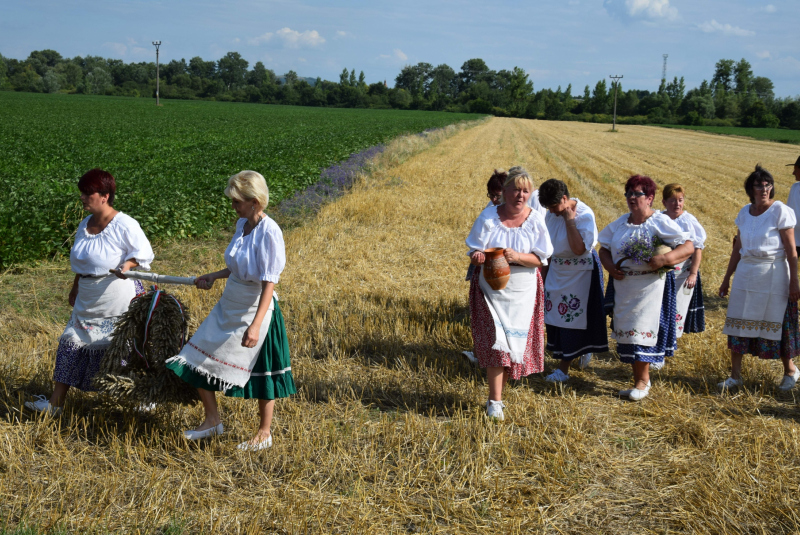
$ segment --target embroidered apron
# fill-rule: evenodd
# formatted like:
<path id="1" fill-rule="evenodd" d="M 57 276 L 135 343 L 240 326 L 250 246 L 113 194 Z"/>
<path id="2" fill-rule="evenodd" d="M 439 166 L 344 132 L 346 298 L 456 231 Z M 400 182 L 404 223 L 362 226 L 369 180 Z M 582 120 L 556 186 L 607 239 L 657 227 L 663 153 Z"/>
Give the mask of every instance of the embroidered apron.
<path id="1" fill-rule="evenodd" d="M 612 336 L 619 344 L 636 344 L 647 347 L 654 347 L 657 342 L 665 281 L 655 272 L 647 271 L 647 265 L 637 266 L 626 260 L 621 271 L 627 272 L 624 279 L 614 281 L 615 296 L 613 314 L 613 327 Z M 630 263 L 629 267 L 624 266 Z"/>
<path id="2" fill-rule="evenodd" d="M 789 289 L 789 267 L 785 257 L 758 257 L 746 256 L 741 258 L 733 279 L 723 334 L 748 338 L 761 338 L 769 340 L 780 340 L 784 314 L 788 303 Z"/>
<path id="3" fill-rule="evenodd" d="M 113 275 L 97 277 L 82 277 L 78 279 L 79 288 L 78 293 L 71 317 L 60 339 L 66 341 L 88 350 L 101 350 L 110 345 L 112 333 L 119 316 L 128 310 L 130 302 L 136 295 L 136 291 L 134 281 L 130 279 L 121 279 Z"/>
<path id="4" fill-rule="evenodd" d="M 550 263 L 545 284 L 545 323 L 549 325 L 564 328 L 585 330 L 587 326 L 587 315 L 586 310 L 591 286 L 594 263 L 591 251 L 579 257 L 568 258 L 552 257 Z"/>

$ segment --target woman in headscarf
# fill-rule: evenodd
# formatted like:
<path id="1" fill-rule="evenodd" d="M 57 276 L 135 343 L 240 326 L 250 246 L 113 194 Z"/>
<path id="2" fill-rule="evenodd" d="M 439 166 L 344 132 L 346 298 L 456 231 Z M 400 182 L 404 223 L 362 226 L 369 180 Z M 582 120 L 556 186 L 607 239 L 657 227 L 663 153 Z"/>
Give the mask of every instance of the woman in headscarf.
<path id="1" fill-rule="evenodd" d="M 466 241 L 472 263 L 482 267 L 486 260 L 485 250 L 498 248 L 503 250 L 503 257 L 510 266 L 510 275 L 505 288 L 496 290 L 487 282 L 483 268 L 476 270 L 474 277 L 477 283 L 471 285 L 470 294 L 471 325 L 476 356 L 481 367 L 486 368 L 489 387 L 489 398 L 487 402 L 487 416 L 503 420 L 502 390 L 509 378 L 515 379 L 542 371 L 544 346 L 543 331 L 543 284 L 538 268 L 546 264 L 553 251 L 544 221 L 540 214 L 527 205 L 533 189 L 532 181 L 524 171 L 510 171 L 503 189 L 504 203 L 497 207 L 484 210 L 475 222 Z"/>
<path id="2" fill-rule="evenodd" d="M 742 386 L 741 369 L 744 354 L 751 354 L 763 359 L 781 359 L 785 373 L 778 388 L 785 391 L 792 389 L 800 377 L 800 371 L 791 359 L 800 354 L 800 336 L 798 332 L 798 301 L 800 294 L 797 271 L 797 255 L 794 238 L 796 219 L 793 210 L 781 202 L 774 200 L 774 179 L 768 171 L 757 165 L 754 172 L 749 175 L 743 186 L 751 202 L 741 209 L 734 222 L 739 229 L 726 273 L 719 291 L 720 296 L 726 296 L 730 288 L 730 296 L 723 334 L 728 335 L 728 346 L 731 352 L 731 375 L 717 385 L 722 391 Z M 730 278 L 736 273 L 731 287 Z"/>
<path id="3" fill-rule="evenodd" d="M 547 348 L 560 363 L 557 369 L 545 378 L 550 382 L 567 382 L 569 367 L 574 359 L 579 358 L 581 367 L 586 367 L 593 353 L 608 351 L 608 336 L 606 328 L 603 299 L 603 281 L 599 258 L 594 249 L 598 236 L 594 213 L 587 205 L 576 198 L 571 198 L 566 183 L 555 179 L 549 179 L 539 186 L 539 200 L 548 210 L 545 221 L 554 250 L 547 267 L 541 269 L 545 274 L 545 319 L 547 338 Z"/>
<path id="4" fill-rule="evenodd" d="M 675 302 L 675 277 L 672 271 L 662 273 L 667 269 L 687 259 L 693 252 L 694 248 L 689 235 L 666 215 L 651 209 L 657 187 L 649 177 L 634 175 L 625 184 L 625 195 L 629 211 L 603 229 L 599 236 L 601 262 L 613 281 L 609 281 L 606 306 L 612 306 L 612 336 L 617 342 L 617 350 L 621 361 L 632 364 L 634 379 L 634 388 L 620 391 L 619 395 L 637 401 L 647 396 L 650 389 L 649 367 L 651 363 L 663 361 L 664 357 L 673 355 L 676 343 Z M 660 243 L 673 249 L 661 254 L 657 248 Z"/>

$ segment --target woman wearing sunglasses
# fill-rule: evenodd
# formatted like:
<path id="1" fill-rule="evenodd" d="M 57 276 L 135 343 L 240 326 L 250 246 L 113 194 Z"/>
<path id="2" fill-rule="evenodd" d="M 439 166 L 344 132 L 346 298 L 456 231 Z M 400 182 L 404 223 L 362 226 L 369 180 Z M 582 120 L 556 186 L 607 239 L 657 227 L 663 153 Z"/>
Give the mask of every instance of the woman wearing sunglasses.
<path id="1" fill-rule="evenodd" d="M 749 175 L 743 186 L 752 202 L 741 209 L 734 222 L 739 229 L 726 273 L 719 291 L 721 298 L 731 292 L 723 334 L 728 335 L 728 346 L 731 352 L 731 376 L 717 386 L 723 391 L 742 386 L 741 367 L 744 354 L 751 354 L 763 359 L 781 359 L 785 373 L 778 389 L 786 391 L 792 389 L 800 376 L 800 371 L 791 360 L 800 353 L 800 339 L 798 335 L 798 301 L 800 294 L 797 272 L 797 253 L 795 247 L 794 231 L 796 216 L 791 208 L 774 199 L 774 179 L 770 173 L 757 165 L 754 172 Z M 729 279 L 736 272 L 732 286 Z"/>
<path id="2" fill-rule="evenodd" d="M 651 363 L 663 362 L 664 357 L 673 355 L 676 343 L 676 299 L 674 274 L 670 271 L 664 274 L 662 268 L 683 262 L 693 253 L 694 247 L 689 234 L 665 214 L 651 209 L 657 186 L 650 177 L 634 175 L 625 184 L 625 195 L 629 211 L 603 229 L 598 238 L 600 244 L 599 259 L 611 278 L 605 306 L 612 308 L 612 336 L 617 342 L 617 350 L 621 361 L 632 364 L 635 387 L 618 392 L 622 396 L 637 402 L 647 396 L 650 388 L 649 367 Z M 655 246 L 659 242 L 671 248 L 666 254 L 657 254 Z"/>

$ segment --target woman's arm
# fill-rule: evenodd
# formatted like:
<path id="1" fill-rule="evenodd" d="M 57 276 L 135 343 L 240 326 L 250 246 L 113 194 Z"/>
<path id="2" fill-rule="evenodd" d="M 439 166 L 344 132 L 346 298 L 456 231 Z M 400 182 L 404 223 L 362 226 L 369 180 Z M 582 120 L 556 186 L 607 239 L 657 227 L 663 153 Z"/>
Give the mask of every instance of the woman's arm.
<path id="1" fill-rule="evenodd" d="M 208 290 L 212 287 L 215 280 L 220 279 L 228 278 L 231 274 L 230 269 L 226 268 L 216 272 L 205 274 L 200 276 L 195 279 L 195 284 L 198 289 Z"/>
<path id="2" fill-rule="evenodd" d="M 260 330 L 263 321 L 272 302 L 274 287 L 274 282 L 262 281 L 262 291 L 260 296 L 256 314 L 251 324 L 244 333 L 242 341 L 242 346 L 252 348 L 258 343 Z"/>
<path id="3" fill-rule="evenodd" d="M 692 259 L 690 271 L 685 283 L 688 288 L 694 288 L 696 284 L 697 276 L 702 259 L 702 249 L 696 248 L 692 255 Z"/>
<path id="4" fill-rule="evenodd" d="M 741 259 L 740 246 L 741 240 L 740 235 L 737 231 L 737 235 L 734 239 L 733 248 L 726 273 L 723 279 L 723 281 L 720 287 L 719 292 L 720 297 L 725 297 L 728 293 L 730 282 L 730 277 L 734 274 L 740 260 Z"/>
<path id="5" fill-rule="evenodd" d="M 80 276 L 79 274 L 75 274 L 72 287 L 69 293 L 68 300 L 69 304 L 74 307 L 77 297 L 79 289 L 79 282 Z"/>
<path id="6" fill-rule="evenodd" d="M 788 228 L 779 230 L 789 265 L 790 277 L 789 300 L 796 301 L 800 300 L 800 283 L 798 282 L 797 267 L 797 260 L 798 260 L 794 237 L 794 228 Z"/>
<path id="7" fill-rule="evenodd" d="M 520 253 L 510 248 L 503 249 L 504 256 L 509 264 L 517 264 L 525 267 L 536 268 L 540 267 L 544 264 L 537 255 L 533 253 Z"/>
<path id="8" fill-rule="evenodd" d="M 139 262 L 134 258 L 130 258 L 123 263 L 118 269 L 113 272 L 118 278 L 125 279 L 124 273 L 135 267 L 139 266 Z"/>
<path id="9" fill-rule="evenodd" d="M 580 256 L 586 252 L 586 246 L 578 229 L 574 211 L 564 210 L 564 213 L 569 213 L 572 217 L 568 219 L 566 215 L 564 216 L 569 246 L 573 254 Z"/>
<path id="10" fill-rule="evenodd" d="M 656 255 L 648 262 L 648 266 L 655 271 L 666 265 L 675 265 L 682 262 L 687 259 L 694 253 L 694 246 L 691 240 L 687 240 L 687 241 L 679 245 L 668 253 L 661 255 Z"/>
<path id="11" fill-rule="evenodd" d="M 604 247 L 601 247 L 598 253 L 601 263 L 604 268 L 609 274 L 613 278 L 617 280 L 622 280 L 624 277 L 624 272 L 617 268 L 613 261 L 613 257 L 611 251 Z"/>

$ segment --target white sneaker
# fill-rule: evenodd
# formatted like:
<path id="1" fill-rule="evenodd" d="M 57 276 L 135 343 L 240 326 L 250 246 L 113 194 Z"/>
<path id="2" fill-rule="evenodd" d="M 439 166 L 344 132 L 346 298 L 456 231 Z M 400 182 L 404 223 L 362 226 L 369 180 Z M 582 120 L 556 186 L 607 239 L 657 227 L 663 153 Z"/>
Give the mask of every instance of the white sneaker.
<path id="1" fill-rule="evenodd" d="M 467 351 L 462 351 L 462 354 L 468 359 L 470 363 L 474 365 L 478 365 L 478 361 L 476 357 L 474 356 L 473 352 Z"/>
<path id="2" fill-rule="evenodd" d="M 579 359 L 578 367 L 582 370 L 588 367 L 590 363 L 592 358 L 592 354 L 590 353 L 591 354 L 582 355 Z"/>
<path id="3" fill-rule="evenodd" d="M 547 382 L 558 383 L 563 383 L 569 380 L 570 376 L 557 368 L 554 372 L 546 376 L 545 379 Z"/>
<path id="4" fill-rule="evenodd" d="M 222 422 L 217 425 L 207 429 L 199 431 L 197 430 L 188 430 L 184 431 L 183 435 L 187 440 L 194 441 L 199 440 L 217 435 L 222 435 L 224 430 Z"/>
<path id="5" fill-rule="evenodd" d="M 628 398 L 632 401 L 638 401 L 648 396 L 650 388 L 650 382 L 644 389 L 633 388 Z"/>
<path id="6" fill-rule="evenodd" d="M 791 375 L 784 375 L 782 380 L 778 388 L 783 391 L 787 391 L 793 389 L 800 377 L 800 369 L 796 366 L 795 372 Z"/>
<path id="7" fill-rule="evenodd" d="M 619 394 L 620 397 L 630 397 L 634 390 L 639 390 L 635 388 L 633 388 L 631 389 L 620 390 L 618 394 Z M 649 390 L 651 386 L 651 382 L 649 380 L 646 386 L 646 391 L 650 391 Z"/>
<path id="8" fill-rule="evenodd" d="M 663 361 L 650 363 L 649 369 L 652 370 L 659 370 L 663 368 L 665 364 L 665 360 L 661 360 Z"/>
<path id="9" fill-rule="evenodd" d="M 59 407 L 51 405 L 48 398 L 42 395 L 36 395 L 34 401 L 29 401 L 24 403 L 24 406 L 30 410 L 38 412 L 44 412 L 51 416 L 55 416 L 61 413 L 62 409 Z"/>
<path id="10" fill-rule="evenodd" d="M 257 452 L 271 447 L 273 443 L 272 436 L 271 434 L 268 438 L 256 444 L 251 444 L 250 442 L 246 442 L 240 443 L 236 448 L 243 451 Z"/>
<path id="11" fill-rule="evenodd" d="M 504 416 L 503 411 L 504 405 L 502 401 L 498 401 L 488 400 L 486 405 L 487 409 L 487 415 L 489 418 L 493 418 L 497 419 L 501 421 L 504 420 Z"/>
<path id="12" fill-rule="evenodd" d="M 722 392 L 726 390 L 731 390 L 735 388 L 741 387 L 743 383 L 742 379 L 733 379 L 731 376 L 724 381 L 717 384 L 718 389 Z"/>

